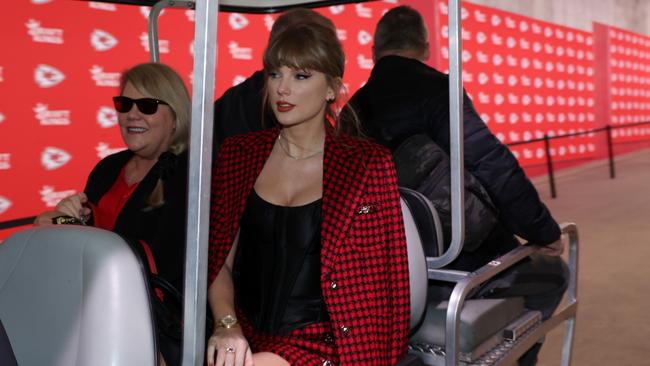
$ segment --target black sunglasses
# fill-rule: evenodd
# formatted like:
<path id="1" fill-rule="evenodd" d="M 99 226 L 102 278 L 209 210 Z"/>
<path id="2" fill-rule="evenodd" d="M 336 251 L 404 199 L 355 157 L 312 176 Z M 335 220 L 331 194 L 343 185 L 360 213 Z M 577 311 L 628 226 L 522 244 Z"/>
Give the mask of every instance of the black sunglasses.
<path id="1" fill-rule="evenodd" d="M 135 103 L 139 111 L 144 114 L 149 115 L 156 114 L 158 107 L 159 104 L 169 105 L 164 101 L 152 98 L 148 98 L 132 99 L 128 97 L 122 96 L 113 97 L 114 106 L 117 111 L 121 113 L 126 113 L 130 111 Z"/>

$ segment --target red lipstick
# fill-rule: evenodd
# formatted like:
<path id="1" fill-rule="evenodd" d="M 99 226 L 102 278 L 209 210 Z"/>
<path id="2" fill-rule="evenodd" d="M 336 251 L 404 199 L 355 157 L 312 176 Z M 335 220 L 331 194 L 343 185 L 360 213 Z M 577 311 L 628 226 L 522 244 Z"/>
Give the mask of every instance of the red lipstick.
<path id="1" fill-rule="evenodd" d="M 287 112 L 291 110 L 296 106 L 292 104 L 291 103 L 278 101 L 279 102 L 276 102 L 277 111 L 282 113 Z"/>

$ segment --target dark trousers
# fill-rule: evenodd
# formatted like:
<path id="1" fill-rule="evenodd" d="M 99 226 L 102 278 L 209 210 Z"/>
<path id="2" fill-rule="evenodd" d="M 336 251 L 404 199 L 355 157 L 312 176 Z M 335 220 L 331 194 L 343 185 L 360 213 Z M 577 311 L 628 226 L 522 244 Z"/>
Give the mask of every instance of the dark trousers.
<path id="1" fill-rule="evenodd" d="M 531 310 L 537 310 L 541 312 L 544 320 L 552 316 L 559 304 L 568 285 L 569 277 L 568 265 L 561 258 L 536 253 L 523 260 L 477 288 L 469 297 L 470 299 L 491 298 L 524 297 L 525 307 Z M 541 348 L 541 340 L 522 356 L 518 362 L 520 366 L 531 366 L 536 364 L 538 354 Z M 447 284 L 437 283 L 434 287 L 430 287 L 429 297 L 435 296 L 435 298 L 448 299 L 453 289 L 453 284 Z"/>
<path id="2" fill-rule="evenodd" d="M 568 267 L 562 258 L 535 253 L 529 258 L 515 265 L 479 288 L 473 298 L 491 298 L 524 297 L 526 308 L 540 311 L 544 320 L 550 318 L 558 306 L 568 285 L 569 277 Z M 537 357 L 542 345 L 540 340 L 517 361 L 520 366 L 531 366 L 537 364 Z"/>

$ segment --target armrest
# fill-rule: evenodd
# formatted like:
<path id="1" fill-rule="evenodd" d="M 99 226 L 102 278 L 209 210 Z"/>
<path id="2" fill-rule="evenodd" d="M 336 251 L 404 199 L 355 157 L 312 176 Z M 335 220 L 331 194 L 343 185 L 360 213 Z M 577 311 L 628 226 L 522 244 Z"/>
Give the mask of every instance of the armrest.
<path id="1" fill-rule="evenodd" d="M 537 251 L 539 247 L 528 245 L 518 247 L 471 273 L 456 271 L 432 269 L 428 270 L 429 278 L 457 283 L 450 297 L 446 320 L 447 327 L 446 331 L 447 357 L 451 357 L 454 361 L 458 359 L 459 351 L 459 335 L 460 313 L 466 297 L 472 289 L 514 265 Z M 578 239 L 577 225 L 573 223 L 562 223 L 560 227 L 563 235 L 567 235 L 569 247 L 569 259 L 570 279 L 568 291 L 569 306 L 577 302 Z"/>

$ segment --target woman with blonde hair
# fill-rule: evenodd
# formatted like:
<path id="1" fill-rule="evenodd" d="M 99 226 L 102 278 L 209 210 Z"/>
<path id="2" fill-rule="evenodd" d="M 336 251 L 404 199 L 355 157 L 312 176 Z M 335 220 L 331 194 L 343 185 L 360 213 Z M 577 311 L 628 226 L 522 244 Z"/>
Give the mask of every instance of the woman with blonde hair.
<path id="1" fill-rule="evenodd" d="M 334 29 L 313 22 L 291 26 L 270 40 L 264 55 L 264 69 L 266 76 L 265 107 L 271 109 L 274 120 L 270 129 L 227 138 L 219 151 L 213 177 L 209 261 L 208 297 L 215 324 L 207 349 L 207 365 L 394 365 L 406 351 L 409 321 L 409 290 L 406 246 L 395 173 L 391 157 L 386 149 L 353 135 L 356 130 L 354 121 L 339 121 L 335 112 L 342 84 L 345 56 Z"/>
<path id="2" fill-rule="evenodd" d="M 67 197 L 58 203 L 54 211 L 44 212 L 36 218 L 35 225 L 58 223 L 82 223 L 113 231 L 119 234 L 132 244 L 155 276 L 169 283 L 177 289 L 182 289 L 184 276 L 186 195 L 187 179 L 187 149 L 190 119 L 190 98 L 184 83 L 178 74 L 168 66 L 158 63 L 147 63 L 133 66 L 122 75 L 119 95 L 113 98 L 122 137 L 127 149 L 102 159 L 91 172 L 83 192 Z M 162 328 L 169 326 L 168 314 L 156 313 L 159 347 L 163 357 L 168 364 L 180 364 L 180 342 Z"/>

